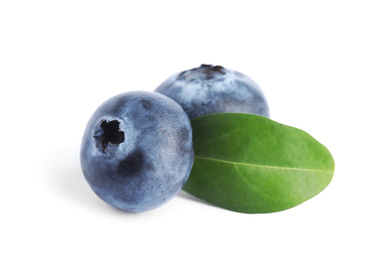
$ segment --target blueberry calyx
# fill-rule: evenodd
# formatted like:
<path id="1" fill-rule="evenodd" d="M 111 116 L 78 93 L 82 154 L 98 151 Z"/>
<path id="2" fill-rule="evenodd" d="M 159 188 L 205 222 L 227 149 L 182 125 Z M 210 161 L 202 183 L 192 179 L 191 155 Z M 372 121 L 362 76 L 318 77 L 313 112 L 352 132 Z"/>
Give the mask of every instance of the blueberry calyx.
<path id="1" fill-rule="evenodd" d="M 211 74 L 217 72 L 223 75 L 226 74 L 224 70 L 224 67 L 219 65 L 213 66 L 214 65 L 201 64 L 202 65 L 199 67 L 204 69 L 204 73 Z"/>
<path id="2" fill-rule="evenodd" d="M 104 119 L 103 119 L 99 125 L 99 128 L 97 132 L 94 136 L 96 143 L 97 148 L 101 148 L 104 152 L 109 143 L 111 144 L 115 144 L 116 145 L 122 143 L 125 139 L 124 132 L 119 130 L 119 126 L 120 122 L 116 120 L 109 121 L 109 122 Z"/>
<path id="3" fill-rule="evenodd" d="M 209 64 L 201 64 L 200 66 L 187 71 L 183 71 L 183 72 L 179 74 L 179 78 L 192 81 L 192 80 L 199 79 L 209 80 L 222 78 L 222 74 L 223 75 L 227 74 L 223 66 L 217 65 L 216 66 Z"/>

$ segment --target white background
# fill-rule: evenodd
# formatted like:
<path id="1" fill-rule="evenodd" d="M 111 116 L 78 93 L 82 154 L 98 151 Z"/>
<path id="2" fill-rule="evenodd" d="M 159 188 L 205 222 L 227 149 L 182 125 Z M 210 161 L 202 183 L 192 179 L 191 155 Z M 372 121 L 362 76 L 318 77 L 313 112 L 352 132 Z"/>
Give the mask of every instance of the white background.
<path id="1" fill-rule="evenodd" d="M 0 216 L 0 259 L 358 259 L 392 259 L 391 190 L 392 130 L 391 126 L 392 46 L 392 5 L 390 1 L 203 1 L 72 1 L 5 1 L 0 1 L 0 82 L 1 144 L 0 200 L 2 212 Z M 245 73 L 261 86 L 269 102 L 272 120 L 305 130 L 326 146 L 333 154 L 336 164 L 335 176 L 329 186 L 314 198 L 292 209 L 272 214 L 242 214 L 214 207 L 195 199 L 183 192 L 164 206 L 152 211 L 139 214 L 128 214 L 112 208 L 100 200 L 89 188 L 80 169 L 79 150 L 84 127 L 97 106 L 113 95 L 130 90 L 153 90 L 165 79 L 176 72 L 196 67 L 202 63 L 219 65 Z"/>

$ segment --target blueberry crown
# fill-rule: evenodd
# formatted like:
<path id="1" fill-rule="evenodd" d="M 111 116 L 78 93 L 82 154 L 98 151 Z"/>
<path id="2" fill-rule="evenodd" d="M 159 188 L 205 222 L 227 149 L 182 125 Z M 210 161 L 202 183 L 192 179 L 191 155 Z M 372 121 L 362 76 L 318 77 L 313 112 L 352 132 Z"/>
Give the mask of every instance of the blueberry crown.
<path id="1" fill-rule="evenodd" d="M 183 72 L 179 74 L 178 78 L 181 79 L 190 81 L 199 80 L 206 80 L 221 79 L 227 72 L 225 68 L 221 66 L 218 65 L 216 66 L 208 64 L 201 64 L 199 67 L 188 70 Z"/>

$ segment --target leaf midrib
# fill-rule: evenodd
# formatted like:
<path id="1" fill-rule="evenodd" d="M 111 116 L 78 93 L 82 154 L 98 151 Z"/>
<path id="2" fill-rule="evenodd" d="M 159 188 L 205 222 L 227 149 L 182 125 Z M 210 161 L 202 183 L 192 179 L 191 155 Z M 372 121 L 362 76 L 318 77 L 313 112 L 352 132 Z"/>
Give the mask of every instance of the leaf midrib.
<path id="1" fill-rule="evenodd" d="M 253 167 L 269 169 L 288 170 L 298 171 L 311 172 L 316 172 L 333 175 L 333 171 L 329 171 L 313 169 L 302 168 L 288 167 L 273 166 L 263 165 L 259 165 L 250 163 L 234 162 L 221 159 L 199 156 L 194 156 L 195 159 L 205 160 L 230 164 L 238 166 L 239 165 Z"/>

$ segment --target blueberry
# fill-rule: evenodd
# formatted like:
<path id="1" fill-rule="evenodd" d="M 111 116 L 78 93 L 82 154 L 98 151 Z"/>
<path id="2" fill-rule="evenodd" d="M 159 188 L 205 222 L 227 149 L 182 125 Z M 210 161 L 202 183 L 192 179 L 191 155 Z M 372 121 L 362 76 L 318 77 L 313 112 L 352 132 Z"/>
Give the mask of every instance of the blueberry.
<path id="1" fill-rule="evenodd" d="M 269 117 L 269 108 L 265 97 L 261 89 L 255 82 L 245 75 L 239 72 L 218 66 L 206 65 L 202 64 L 200 67 L 178 73 L 170 77 L 159 86 L 155 91 L 164 94 L 180 104 L 187 114 L 190 119 L 207 114 L 215 113 L 232 112 L 256 114 Z"/>
<path id="2" fill-rule="evenodd" d="M 115 96 L 103 103 L 93 114 L 86 127 L 82 141 L 81 150 L 81 164 L 83 173 L 92 190 L 103 200 L 114 207 L 131 212 L 141 212 L 155 208 L 167 202 L 178 193 L 186 182 L 193 164 L 192 130 L 189 119 L 183 110 L 177 103 L 165 96 L 155 92 L 133 91 Z"/>

